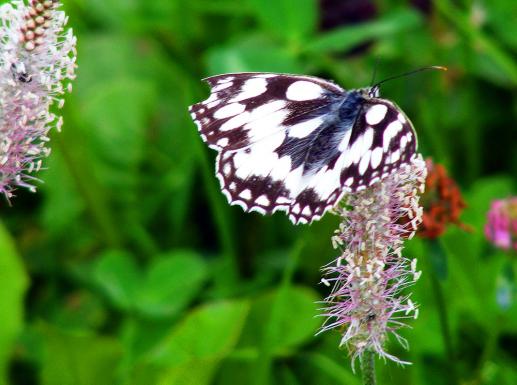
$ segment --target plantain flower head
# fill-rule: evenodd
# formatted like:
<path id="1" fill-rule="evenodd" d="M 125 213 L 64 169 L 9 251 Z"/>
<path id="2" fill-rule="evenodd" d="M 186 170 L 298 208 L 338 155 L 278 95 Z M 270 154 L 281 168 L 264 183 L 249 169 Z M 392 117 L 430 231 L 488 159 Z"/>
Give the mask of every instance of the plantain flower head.
<path id="1" fill-rule="evenodd" d="M 418 309 L 404 289 L 414 283 L 421 274 L 416 268 L 416 259 L 411 260 L 401 255 L 405 240 L 413 236 L 422 220 L 422 209 L 419 204 L 419 196 L 425 186 L 426 166 L 419 154 L 411 163 L 365 190 L 347 196 L 337 210 L 342 220 L 339 228 L 332 239 L 334 247 L 341 249 L 341 253 L 335 261 L 323 268 L 324 274 L 323 282 L 333 286 L 331 293 L 325 300 L 326 305 L 322 314 L 326 319 L 321 331 L 337 329 L 342 333 L 340 345 L 347 348 L 352 358 L 352 363 L 367 351 L 374 351 L 380 356 L 401 363 L 408 363 L 387 352 L 384 346 L 390 334 L 407 349 L 407 342 L 397 331 L 405 326 L 404 319 L 418 316 Z"/>
<path id="2" fill-rule="evenodd" d="M 59 0 L 31 0 L 29 4 L 23 1 L 12 1 L 0 6 L 0 191 L 9 201 L 17 187 L 25 187 L 34 192 L 36 179 L 33 174 L 41 168 L 43 158 L 49 155 L 50 149 L 47 144 L 49 130 L 54 127 L 59 130 L 62 124 L 62 118 L 49 110 L 54 103 L 60 109 L 64 104 L 63 95 L 72 88 L 70 81 L 75 78 L 76 58 L 76 39 L 71 29 L 64 30 L 68 19 L 63 11 L 58 10 Z"/>

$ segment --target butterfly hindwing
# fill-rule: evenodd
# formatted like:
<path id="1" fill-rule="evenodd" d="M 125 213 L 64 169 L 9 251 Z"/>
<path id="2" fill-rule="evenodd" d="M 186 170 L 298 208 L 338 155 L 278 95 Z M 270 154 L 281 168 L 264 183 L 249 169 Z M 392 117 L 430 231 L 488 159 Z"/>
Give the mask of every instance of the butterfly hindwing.
<path id="1" fill-rule="evenodd" d="M 402 165 L 410 162 L 416 152 L 417 138 L 411 123 L 402 111 L 393 103 L 387 100 L 378 98 L 373 98 L 364 102 L 362 109 L 364 113 L 360 114 L 350 136 L 349 143 L 345 151 L 345 160 L 341 174 L 341 182 L 344 187 L 354 191 L 361 190 L 384 178 Z"/>

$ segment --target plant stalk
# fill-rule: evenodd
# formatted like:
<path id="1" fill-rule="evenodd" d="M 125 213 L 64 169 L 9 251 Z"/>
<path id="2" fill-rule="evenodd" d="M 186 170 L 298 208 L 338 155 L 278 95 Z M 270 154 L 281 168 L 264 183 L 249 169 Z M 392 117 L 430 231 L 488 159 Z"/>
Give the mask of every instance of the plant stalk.
<path id="1" fill-rule="evenodd" d="M 375 368 L 375 359 L 374 352 L 370 350 L 366 350 L 360 359 L 362 375 L 363 385 L 376 385 Z"/>

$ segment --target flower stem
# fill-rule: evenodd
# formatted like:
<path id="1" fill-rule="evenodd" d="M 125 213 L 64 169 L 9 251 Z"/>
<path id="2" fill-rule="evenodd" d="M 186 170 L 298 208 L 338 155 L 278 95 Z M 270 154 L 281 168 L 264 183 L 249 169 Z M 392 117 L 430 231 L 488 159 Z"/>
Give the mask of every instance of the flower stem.
<path id="1" fill-rule="evenodd" d="M 361 369 L 362 373 L 363 385 L 376 385 L 375 370 L 375 358 L 373 350 L 365 350 L 360 360 L 361 362 Z"/>
<path id="2" fill-rule="evenodd" d="M 433 294 L 438 312 L 439 322 L 445 351 L 447 359 L 449 374 L 448 378 L 451 385 L 456 385 L 458 381 L 454 348 L 453 348 L 450 328 L 448 320 L 448 314 L 447 307 L 440 279 L 444 279 L 447 275 L 447 260 L 443 248 L 438 240 L 433 240 L 429 245 L 429 249 L 433 251 L 428 263 Z"/>
<path id="3" fill-rule="evenodd" d="M 435 299 L 437 306 L 440 325 L 441 332 L 448 362 L 449 372 L 449 382 L 452 384 L 457 384 L 457 377 L 455 365 L 455 356 L 451 341 L 451 335 L 448 321 L 447 310 L 441 285 L 435 272 L 433 270 L 430 275 Z"/>

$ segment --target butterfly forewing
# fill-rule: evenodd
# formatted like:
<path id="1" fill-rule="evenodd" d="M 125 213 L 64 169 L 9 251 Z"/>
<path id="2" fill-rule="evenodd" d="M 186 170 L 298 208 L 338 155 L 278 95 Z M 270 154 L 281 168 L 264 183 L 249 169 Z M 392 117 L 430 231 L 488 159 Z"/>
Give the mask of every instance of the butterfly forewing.
<path id="1" fill-rule="evenodd" d="M 231 204 L 239 205 L 246 211 L 257 211 L 264 214 L 285 210 L 293 223 L 306 223 L 319 218 L 330 208 L 335 205 L 346 191 L 356 191 L 365 188 L 408 161 L 415 152 L 416 140 L 411 124 L 400 110 L 392 103 L 384 99 L 366 98 L 358 91 L 346 92 L 337 85 L 314 77 L 266 73 L 237 73 L 206 78 L 211 88 L 210 98 L 191 107 L 190 111 L 203 140 L 212 148 L 217 150 L 216 172 L 223 192 Z"/>
<path id="2" fill-rule="evenodd" d="M 282 124 L 295 124 L 296 117 L 300 116 L 327 106 L 332 95 L 340 95 L 343 91 L 339 86 L 314 77 L 264 73 L 237 73 L 214 76 L 205 79 L 211 88 L 211 93 L 208 99 L 190 107 L 190 112 L 204 141 L 211 147 L 215 149 L 227 148 L 234 149 L 245 147 L 279 130 L 286 129 Z"/>

